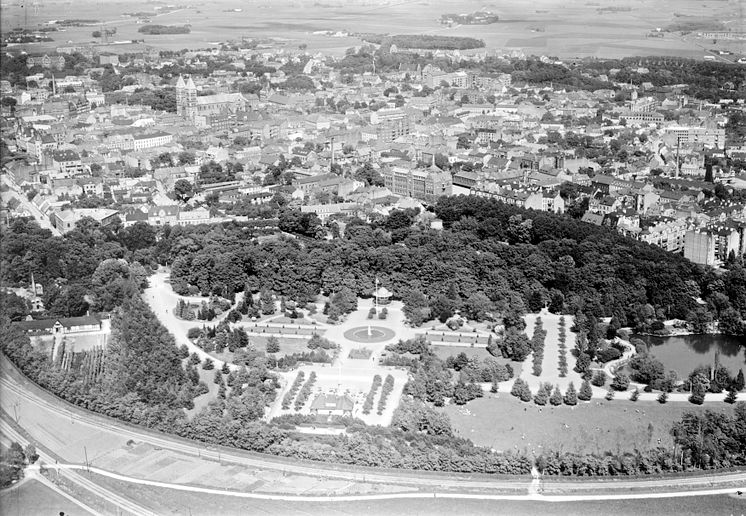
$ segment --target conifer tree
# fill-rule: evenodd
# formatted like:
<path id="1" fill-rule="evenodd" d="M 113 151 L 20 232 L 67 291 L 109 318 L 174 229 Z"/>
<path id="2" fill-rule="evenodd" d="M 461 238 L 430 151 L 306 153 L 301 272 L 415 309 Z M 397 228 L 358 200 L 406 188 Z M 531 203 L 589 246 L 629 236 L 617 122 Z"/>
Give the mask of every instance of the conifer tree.
<path id="1" fill-rule="evenodd" d="M 744 376 L 743 369 L 739 369 L 739 372 L 734 381 L 734 386 L 736 391 L 739 392 L 743 390 L 746 386 L 746 382 L 744 378 Z"/>
<path id="2" fill-rule="evenodd" d="M 528 384 L 524 382 L 521 388 L 520 399 L 525 402 L 529 402 L 532 398 L 532 394 L 530 388 Z"/>
<path id="3" fill-rule="evenodd" d="M 539 389 L 535 395 L 534 394 L 533 400 L 535 404 L 542 406 L 546 405 L 549 398 L 547 391 L 543 385 Z"/>
<path id="4" fill-rule="evenodd" d="M 592 397 L 592 388 L 588 380 L 584 380 L 582 384 L 578 395 L 578 399 L 585 401 L 589 401 Z"/>
<path id="5" fill-rule="evenodd" d="M 576 406 L 578 401 L 578 396 L 575 388 L 573 382 L 569 383 L 564 399 L 564 403 L 570 406 Z"/>
<path id="6" fill-rule="evenodd" d="M 562 404 L 563 402 L 563 397 L 559 388 L 559 385 L 555 385 L 554 391 L 553 392 L 550 398 L 550 404 L 554 406 L 558 406 Z"/>
<path id="7" fill-rule="evenodd" d="M 517 378 L 514 382 L 514 383 L 511 389 L 510 394 L 515 397 L 520 397 L 522 384 L 524 383 L 522 379 L 521 378 Z"/>

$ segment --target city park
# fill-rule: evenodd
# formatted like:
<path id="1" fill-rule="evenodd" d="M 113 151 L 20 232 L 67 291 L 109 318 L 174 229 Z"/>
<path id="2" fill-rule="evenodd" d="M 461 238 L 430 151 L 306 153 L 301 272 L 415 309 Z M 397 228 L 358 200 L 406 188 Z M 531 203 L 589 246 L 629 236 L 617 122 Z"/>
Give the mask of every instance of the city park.
<path id="1" fill-rule="evenodd" d="M 323 423 L 336 416 L 357 418 L 370 425 L 389 426 L 410 376 L 408 369 L 399 365 L 386 365 L 388 351 L 399 342 L 422 338 L 429 342 L 431 350 L 442 359 L 457 354 L 472 359 L 490 357 L 487 348 L 493 340 L 501 338 L 499 325 L 479 325 L 469 321 L 454 329 L 435 320 L 414 328 L 406 319 L 402 302 L 392 300 L 392 293 L 377 282 L 372 298 L 357 298 L 357 307 L 338 321 L 332 321 L 318 310 L 324 301 L 310 304 L 292 320 L 282 312 L 230 322 L 230 327 L 244 329 L 255 349 L 264 348 L 271 341 L 279 347 L 271 354 L 279 356 L 307 351 L 314 340 L 331 353 L 329 361 L 320 363 L 301 360 L 293 366 L 272 371 L 279 379 L 278 391 L 273 403 L 265 410 L 264 419 L 269 421 L 280 416 L 306 415 L 302 431 L 323 433 L 342 432 L 345 428 Z M 511 409 L 525 405 L 516 400 L 547 407 L 547 412 L 563 405 L 601 405 L 614 399 L 661 403 L 687 401 L 689 393 L 671 392 L 661 401 L 659 393 L 643 391 L 644 386 L 631 383 L 613 389 L 607 386 L 615 379 L 615 372 L 635 354 L 635 347 L 617 337 L 613 343 L 623 350 L 620 357 L 594 369 L 592 386 L 576 370 L 576 357 L 571 351 L 575 346 L 576 333 L 570 331 L 573 317 L 554 314 L 544 309 L 541 313 L 525 315 L 525 332 L 530 339 L 540 338 L 543 342 L 540 353 L 530 352 L 522 362 L 512 362 L 513 377 L 499 381 L 479 383 L 485 397 L 480 406 L 483 410 L 498 399 L 503 409 L 508 402 Z M 209 322 L 180 319 L 170 308 L 183 301 L 196 309 L 209 298 L 181 296 L 171 290 L 166 270 L 152 276 L 145 297 L 163 323 L 175 336 L 178 345 L 184 345 L 203 363 L 209 360 L 215 367 L 235 371 L 239 369 L 230 353 L 206 352 L 189 336 L 196 323 L 213 326 L 226 320 L 228 309 Z M 200 371 L 210 388 L 206 401 L 217 391 L 205 371 Z M 723 400 L 726 394 L 707 394 L 707 401 Z M 446 411 L 453 419 L 465 414 L 446 407 Z M 272 299 L 277 308 L 284 308 L 284 301 Z M 501 365 L 510 363 L 508 359 L 496 358 Z M 242 301 L 240 292 L 236 297 L 236 306 Z M 581 385 L 591 388 L 589 392 L 582 392 Z M 200 408 L 199 397 L 194 403 Z"/>

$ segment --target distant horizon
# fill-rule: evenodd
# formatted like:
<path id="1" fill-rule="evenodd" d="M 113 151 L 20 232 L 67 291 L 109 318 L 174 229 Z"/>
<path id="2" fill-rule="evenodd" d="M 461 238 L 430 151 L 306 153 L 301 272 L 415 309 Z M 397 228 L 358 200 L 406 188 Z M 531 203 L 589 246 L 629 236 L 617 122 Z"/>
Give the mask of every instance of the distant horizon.
<path id="1" fill-rule="evenodd" d="M 74 19 L 93 19 L 118 29 L 116 40 L 145 39 L 145 44 L 167 50 L 193 49 L 214 46 L 219 42 L 249 38 L 276 38 L 290 45 L 307 44 L 308 51 L 340 56 L 346 48 L 363 45 L 360 39 L 352 36 L 330 37 L 318 32 L 397 34 L 424 34 L 471 37 L 483 40 L 487 50 L 521 51 L 527 54 L 555 56 L 559 58 L 616 58 L 638 56 L 677 56 L 699 59 L 720 49 L 744 55 L 744 41 L 714 41 L 696 37 L 697 28 L 744 31 L 743 1 L 735 6 L 731 1 L 661 0 L 631 0 L 622 4 L 608 0 L 586 1 L 537 0 L 529 8 L 523 3 L 486 3 L 473 0 L 454 1 L 308 0 L 251 1 L 221 0 L 214 2 L 106 2 L 102 0 L 54 1 L 38 0 L 28 4 L 18 1 L 2 3 L 3 15 L 0 19 L 3 34 L 18 27 L 31 30 L 53 20 Z M 91 25 L 50 33 L 53 42 L 26 45 L 29 51 L 48 52 L 61 45 L 99 43 L 90 36 L 95 27 Z M 157 36 L 138 33 L 144 22 L 123 13 L 154 12 L 149 23 L 169 25 L 191 24 L 191 34 Z M 488 10 L 499 17 L 498 23 L 478 25 L 445 25 L 439 22 L 443 14 L 468 14 L 480 10 Z M 184 7 L 171 12 L 156 15 L 154 7 Z"/>

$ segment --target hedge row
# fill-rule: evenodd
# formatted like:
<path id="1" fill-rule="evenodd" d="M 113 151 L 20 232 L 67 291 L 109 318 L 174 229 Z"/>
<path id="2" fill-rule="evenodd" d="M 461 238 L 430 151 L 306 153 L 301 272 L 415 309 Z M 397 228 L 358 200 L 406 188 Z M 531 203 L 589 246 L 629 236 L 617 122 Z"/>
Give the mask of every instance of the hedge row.
<path id="1" fill-rule="evenodd" d="M 305 375 L 303 371 L 299 371 L 289 391 L 284 395 L 282 403 L 282 409 L 286 410 L 289 409 L 304 379 Z"/>
<path id="2" fill-rule="evenodd" d="M 300 411 L 303 407 L 310 396 L 312 388 L 316 380 L 316 372 L 311 372 L 308 379 L 303 386 L 297 396 L 294 407 L 296 411 Z"/>
<path id="3" fill-rule="evenodd" d="M 382 389 L 381 396 L 379 400 L 377 414 L 381 415 L 385 409 L 388 395 L 393 391 L 394 381 L 393 376 L 389 374 L 387 376 Z"/>
<path id="4" fill-rule="evenodd" d="M 373 379 L 373 382 L 369 391 L 366 397 L 363 407 L 363 413 L 367 415 L 373 408 L 375 395 L 382 382 L 380 375 L 376 374 Z"/>

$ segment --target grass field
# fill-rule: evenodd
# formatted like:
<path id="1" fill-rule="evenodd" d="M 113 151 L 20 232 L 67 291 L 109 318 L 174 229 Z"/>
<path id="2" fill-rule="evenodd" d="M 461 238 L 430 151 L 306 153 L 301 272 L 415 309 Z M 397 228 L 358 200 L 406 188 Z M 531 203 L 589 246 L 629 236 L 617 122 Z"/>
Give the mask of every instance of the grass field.
<path id="1" fill-rule="evenodd" d="M 280 345 L 280 352 L 275 355 L 278 357 L 295 353 L 309 351 L 307 344 L 310 338 L 288 338 L 278 337 Z M 254 348 L 261 351 L 266 351 L 266 343 L 269 337 L 259 336 L 249 334 L 249 339 Z M 222 353 L 211 352 L 210 355 L 219 360 L 231 363 L 233 359 L 233 353 L 226 351 Z"/>
<path id="2" fill-rule="evenodd" d="M 444 408 L 459 435 L 472 440 L 476 444 L 502 450 L 516 450 L 540 453 L 544 450 L 597 453 L 654 448 L 660 445 L 668 447 L 673 445 L 669 431 L 673 423 L 679 419 L 684 412 L 704 409 L 688 404 L 680 403 L 660 404 L 656 402 L 633 402 L 625 400 L 581 402 L 575 407 L 562 406 L 555 408 L 549 405 L 540 407 L 532 403 L 523 403 L 506 394 L 502 394 L 497 399 L 494 395 L 473 401 L 464 406 L 449 405 Z M 731 407 L 724 404 L 709 407 L 713 410 L 732 411 Z"/>
<path id="3" fill-rule="evenodd" d="M 304 42 L 310 50 L 340 55 L 347 48 L 361 44 L 355 37 L 331 37 L 313 33 L 324 30 L 400 34 L 417 33 L 475 37 L 484 40 L 488 48 L 524 50 L 528 53 L 568 57 L 584 56 L 617 57 L 632 55 L 678 55 L 699 57 L 703 55 L 702 47 L 725 48 L 729 44 L 686 38 L 670 32 L 662 38 L 650 38 L 646 35 L 657 27 L 664 28 L 679 19 L 674 15 L 713 18 L 721 21 L 733 30 L 743 30 L 744 17 L 737 3 L 694 0 L 630 0 L 623 4 L 632 8 L 627 12 L 601 12 L 584 0 L 537 0 L 528 5 L 522 2 L 507 2 L 486 5 L 478 0 L 445 0 L 390 2 L 321 2 L 324 6 L 312 1 L 226 0 L 211 2 L 192 3 L 188 8 L 150 18 L 153 24 L 192 24 L 192 33 L 184 35 L 141 35 L 135 19 L 121 16 L 125 12 L 153 10 L 153 4 L 143 1 L 118 1 L 88 0 L 38 2 L 39 8 L 24 9 L 25 2 L 13 0 L 3 6 L 2 30 L 27 24 L 31 27 L 52 19 L 78 18 L 97 19 L 117 28 L 116 40 L 145 39 L 146 43 L 168 49 L 213 47 L 215 42 L 245 37 L 274 38 L 292 47 Z M 469 12 L 486 7 L 499 15 L 501 20 L 498 24 L 446 27 L 439 23 L 440 14 Z M 54 42 L 36 47 L 43 51 L 70 41 L 75 43 L 92 41 L 91 33 L 96 27 L 71 27 L 65 32 L 53 33 Z M 128 50 L 115 45 L 110 47 L 115 52 Z M 233 8 L 241 8 L 243 12 L 224 12 Z"/>

